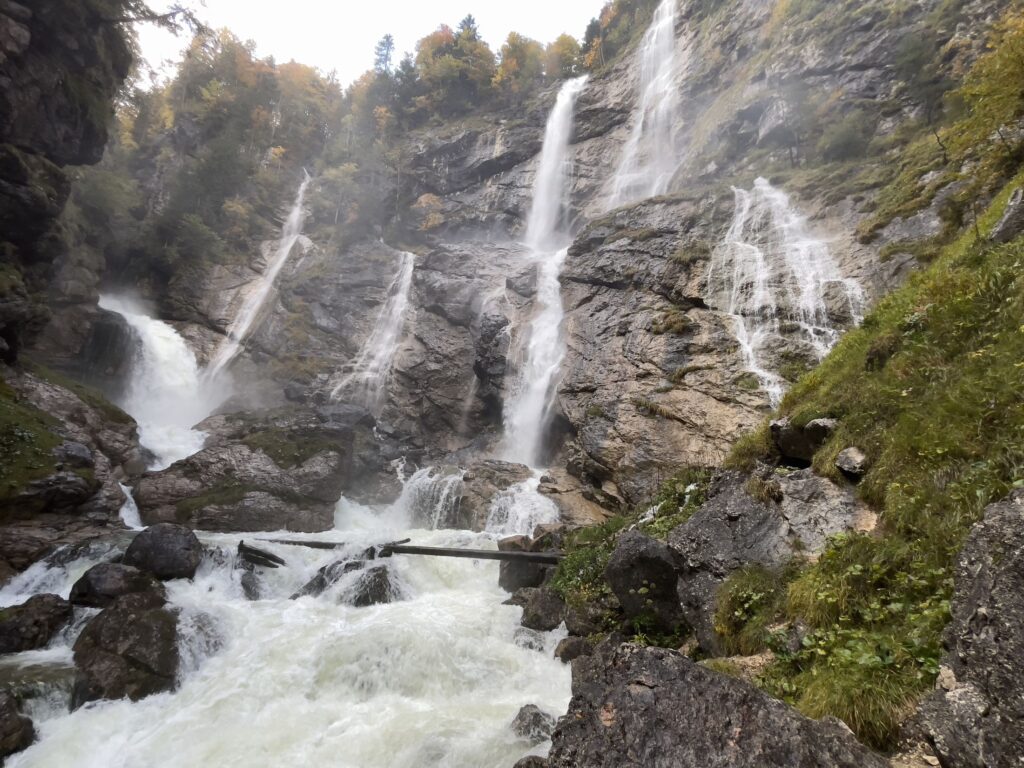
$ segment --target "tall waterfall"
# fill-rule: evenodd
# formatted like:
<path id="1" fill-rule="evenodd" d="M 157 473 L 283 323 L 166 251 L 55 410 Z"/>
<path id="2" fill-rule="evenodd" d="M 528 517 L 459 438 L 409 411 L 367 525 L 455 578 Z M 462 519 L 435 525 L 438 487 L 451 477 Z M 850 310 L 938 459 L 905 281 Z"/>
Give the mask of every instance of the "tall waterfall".
<path id="1" fill-rule="evenodd" d="M 677 167 L 676 129 L 679 115 L 679 99 L 675 80 L 677 71 L 675 26 L 678 0 L 662 0 L 642 40 L 638 54 L 640 73 L 638 103 L 633 115 L 633 126 L 611 184 L 607 207 L 612 208 L 666 192 Z"/>
<path id="2" fill-rule="evenodd" d="M 287 262 L 301 236 L 304 219 L 304 199 L 311 178 L 306 172 L 301 183 L 291 210 L 285 222 L 277 250 L 257 282 L 256 286 L 246 297 L 244 303 L 229 327 L 227 335 L 214 354 L 206 370 L 206 376 L 214 380 L 237 355 L 243 342 L 260 314 L 271 293 L 278 275 Z"/>
<path id="3" fill-rule="evenodd" d="M 569 80 L 563 85 L 547 123 L 542 153 L 533 190 L 533 201 L 528 220 L 526 240 L 537 262 L 538 274 L 535 311 L 524 336 L 523 362 L 513 383 L 504 408 L 505 439 L 504 452 L 507 459 L 533 466 L 540 460 L 543 438 L 553 404 L 558 375 L 564 355 L 564 341 L 561 328 L 564 312 L 561 298 L 559 277 L 568 249 L 568 227 L 565 220 L 570 144 L 575 103 L 585 86 L 587 77 Z"/>
<path id="4" fill-rule="evenodd" d="M 865 301 L 863 290 L 855 280 L 844 277 L 832 257 L 826 242 L 810 233 L 805 217 L 793 206 L 788 196 L 759 177 L 750 191 L 734 188 L 735 204 L 734 218 L 723 240 L 713 253 L 707 280 L 708 303 L 729 314 L 748 370 L 755 374 L 774 406 L 780 401 L 785 388 L 784 380 L 771 366 L 769 354 L 773 348 L 785 348 L 784 326 L 795 327 L 797 340 L 806 344 L 817 358 L 823 358 L 842 334 L 836 316 L 851 325 L 861 322 Z"/>
<path id="5" fill-rule="evenodd" d="M 101 297 L 99 304 L 101 308 L 117 313 L 125 319 L 139 343 L 128 385 L 119 405 L 138 422 L 140 444 L 151 452 L 154 458 L 149 469 L 160 470 L 202 449 L 206 435 L 192 427 L 208 416 L 224 398 L 215 386 L 204 386 L 195 356 L 186 342 L 171 325 L 148 316 L 142 308 L 125 298 L 106 295 Z"/>
<path id="6" fill-rule="evenodd" d="M 387 394 L 386 389 L 401 338 L 407 312 L 415 264 L 415 254 L 402 252 L 398 272 L 389 287 L 386 300 L 377 318 L 373 331 L 363 345 L 359 354 L 352 364 L 351 371 L 335 385 L 332 395 L 336 398 L 347 392 L 376 412 L 382 406 Z"/>

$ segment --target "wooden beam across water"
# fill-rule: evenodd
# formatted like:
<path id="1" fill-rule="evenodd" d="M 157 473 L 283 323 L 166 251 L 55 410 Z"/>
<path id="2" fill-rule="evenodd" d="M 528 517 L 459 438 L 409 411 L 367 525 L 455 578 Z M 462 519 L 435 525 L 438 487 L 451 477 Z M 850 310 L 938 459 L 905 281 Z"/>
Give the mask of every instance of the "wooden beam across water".
<path id="1" fill-rule="evenodd" d="M 389 557 L 394 554 L 506 561 L 507 562 L 527 562 L 548 565 L 557 565 L 565 556 L 560 552 L 526 552 L 452 548 L 412 545 L 408 544 L 407 541 L 385 544 L 375 548 L 378 557 Z M 262 542 L 291 546 L 300 546 L 324 550 L 345 549 L 349 544 L 341 542 L 333 542 L 275 539 L 258 539 Z"/>

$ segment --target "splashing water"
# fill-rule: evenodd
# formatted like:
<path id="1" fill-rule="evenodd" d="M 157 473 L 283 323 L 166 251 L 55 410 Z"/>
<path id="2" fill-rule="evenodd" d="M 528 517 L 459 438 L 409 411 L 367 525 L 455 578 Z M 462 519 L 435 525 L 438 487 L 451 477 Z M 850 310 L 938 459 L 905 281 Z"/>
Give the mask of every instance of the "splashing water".
<path id="1" fill-rule="evenodd" d="M 558 376 L 564 356 L 564 341 L 561 328 L 564 315 L 559 278 L 568 250 L 568 228 L 565 222 L 569 152 L 575 103 L 585 86 L 587 77 L 568 81 L 563 85 L 548 121 L 534 191 L 534 198 L 528 220 L 526 239 L 538 264 L 538 276 L 534 315 L 528 326 L 523 343 L 523 361 L 511 385 L 503 416 L 505 430 L 504 455 L 509 460 L 533 466 L 541 460 L 543 438 L 552 412 Z"/>
<path id="2" fill-rule="evenodd" d="M 140 530 L 144 527 L 140 515 L 138 508 L 133 496 L 133 489 L 119 482 L 119 486 L 126 498 L 126 499 L 119 511 L 119 516 L 122 521 L 129 529 Z"/>
<path id="3" fill-rule="evenodd" d="M 734 188 L 735 210 L 732 222 L 722 242 L 713 252 L 707 280 L 707 295 L 710 304 L 730 314 L 747 369 L 756 375 L 774 407 L 779 404 L 785 389 L 784 379 L 765 361 L 765 354 L 771 346 L 785 343 L 781 334 L 783 324 L 796 326 L 800 340 L 807 344 L 817 358 L 821 360 L 840 338 L 841 330 L 833 318 L 837 310 L 830 311 L 829 300 L 838 305 L 848 324 L 856 325 L 862 320 L 865 303 L 864 293 L 857 281 L 844 277 L 831 255 L 827 243 L 811 234 L 804 219 L 785 193 L 772 187 L 766 179 L 758 178 L 752 191 Z"/>
<path id="4" fill-rule="evenodd" d="M 148 316 L 143 309 L 127 298 L 105 295 L 100 298 L 99 307 L 122 315 L 139 343 L 128 386 L 118 404 L 138 422 L 140 444 L 152 453 L 154 458 L 149 468 L 153 470 L 165 469 L 175 462 L 192 455 L 203 448 L 206 434 L 192 428 L 208 416 L 223 400 L 226 393 L 216 386 L 204 386 L 194 354 L 185 341 L 171 325 Z"/>
<path id="5" fill-rule="evenodd" d="M 253 325 L 260 315 L 274 287 L 277 277 L 291 255 L 301 235 L 304 221 L 304 199 L 311 177 L 306 172 L 283 228 L 277 251 L 258 280 L 255 287 L 246 297 L 244 303 L 229 327 L 227 335 L 218 347 L 205 371 L 205 377 L 215 379 L 236 356 Z"/>
<path id="6" fill-rule="evenodd" d="M 489 511 L 487 530 L 503 536 L 508 536 L 521 534 L 532 535 L 537 526 L 557 522 L 560 516 L 558 508 L 553 501 L 538 491 L 542 473 L 536 470 L 532 477 L 514 485 L 494 498 Z"/>
<path id="7" fill-rule="evenodd" d="M 678 165 L 676 138 L 679 113 L 679 99 L 675 81 L 677 71 L 675 26 L 677 0 L 663 0 L 657 8 L 653 19 L 641 42 L 638 55 L 640 71 L 639 99 L 634 114 L 632 131 L 624 147 L 618 168 L 612 179 L 607 207 L 612 208 L 666 192 Z"/>
<path id="8" fill-rule="evenodd" d="M 415 255 L 404 251 L 400 258 L 399 269 L 388 290 L 387 298 L 378 316 L 373 330 L 353 363 L 351 372 L 343 377 L 333 389 L 332 395 L 335 399 L 347 392 L 377 414 L 386 400 L 388 384 L 404 326 L 409 303 L 409 297 L 415 265 Z"/>
<path id="9" fill-rule="evenodd" d="M 464 472 L 455 468 L 426 467 L 417 471 L 403 483 L 402 493 L 392 507 L 409 524 L 426 524 L 427 528 L 436 529 L 452 527 L 458 513 L 463 490 L 463 480 Z"/>

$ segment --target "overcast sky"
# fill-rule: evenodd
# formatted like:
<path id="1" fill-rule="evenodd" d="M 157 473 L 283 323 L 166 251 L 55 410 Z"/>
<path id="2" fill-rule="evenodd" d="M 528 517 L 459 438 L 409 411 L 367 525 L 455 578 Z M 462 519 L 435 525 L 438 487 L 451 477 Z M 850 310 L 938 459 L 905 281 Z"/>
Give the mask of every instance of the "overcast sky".
<path id="1" fill-rule="evenodd" d="M 510 31 L 514 30 L 547 44 L 565 31 L 580 39 L 589 20 L 597 15 L 605 0 L 272 0 L 204 0 L 188 0 L 203 21 L 216 28 L 227 27 L 243 40 L 255 40 L 259 56 L 273 55 L 278 62 L 293 60 L 317 67 L 326 72 L 336 69 L 340 82 L 348 84 L 372 65 L 373 46 L 384 34 L 393 34 L 399 59 L 407 51 L 413 51 L 416 41 L 444 22 L 453 27 L 469 12 L 475 16 L 482 36 L 496 52 Z M 147 24 L 138 28 L 143 52 L 154 68 L 167 59 L 177 61 L 187 41 Z M 169 3 L 159 0 L 150 5 L 161 8 Z"/>

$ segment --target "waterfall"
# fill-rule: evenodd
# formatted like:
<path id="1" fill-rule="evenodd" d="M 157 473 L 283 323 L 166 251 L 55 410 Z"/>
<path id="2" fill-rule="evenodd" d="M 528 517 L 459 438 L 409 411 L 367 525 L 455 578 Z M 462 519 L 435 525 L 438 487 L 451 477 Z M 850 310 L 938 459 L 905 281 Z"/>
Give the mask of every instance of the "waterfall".
<path id="1" fill-rule="evenodd" d="M 554 401 L 557 380 L 564 354 L 564 341 L 561 327 L 564 315 L 559 277 L 568 249 L 568 227 L 566 222 L 569 152 L 575 103 L 586 84 L 586 76 L 565 82 L 561 89 L 547 123 L 542 152 L 533 190 L 533 203 L 529 214 L 526 239 L 537 263 L 538 276 L 534 315 L 525 331 L 523 361 L 506 400 L 503 417 L 505 429 L 504 454 L 508 460 L 533 465 L 539 462 L 544 435 Z"/>
<path id="2" fill-rule="evenodd" d="M 130 381 L 118 404 L 138 422 L 140 444 L 153 454 L 150 470 L 160 470 L 201 450 L 204 444 L 206 434 L 192 428 L 207 417 L 224 398 L 215 386 L 204 386 L 195 356 L 186 342 L 171 325 L 148 316 L 143 309 L 127 298 L 105 295 L 100 298 L 99 307 L 123 316 L 138 341 L 138 350 L 133 361 Z"/>
<path id="3" fill-rule="evenodd" d="M 632 131 L 624 147 L 620 162 L 612 179 L 608 207 L 613 208 L 645 198 L 662 194 L 667 190 L 678 164 L 676 141 L 679 100 L 675 80 L 677 72 L 675 27 L 677 0 L 662 0 L 640 45 L 638 56 L 640 74 L 638 104 L 634 111 Z"/>
<path id="4" fill-rule="evenodd" d="M 119 516 L 126 527 L 135 530 L 140 530 L 144 528 L 137 505 L 134 499 L 133 493 L 133 489 L 120 482 L 119 487 L 124 494 L 126 499 L 119 511 Z"/>
<path id="5" fill-rule="evenodd" d="M 787 194 L 772 187 L 767 180 L 759 177 L 751 191 L 734 188 L 735 210 L 731 225 L 712 256 L 707 279 L 708 303 L 730 315 L 746 366 L 758 378 L 773 406 L 779 404 L 786 385 L 766 357 L 773 347 L 786 347 L 782 332 L 795 327 L 797 337 L 820 360 L 841 336 L 841 323 L 857 325 L 862 319 L 866 299 L 858 282 L 843 276 L 831 255 L 827 243 L 810 233 L 805 217 L 793 206 Z"/>
<path id="6" fill-rule="evenodd" d="M 346 392 L 375 412 L 379 412 L 386 398 L 387 386 L 404 327 L 415 264 L 415 255 L 404 251 L 400 257 L 399 269 L 388 289 L 387 297 L 376 320 L 374 328 L 351 367 L 351 371 L 335 385 L 332 394 L 337 399 Z"/>
<path id="7" fill-rule="evenodd" d="M 272 291 L 279 273 L 287 262 L 301 236 L 304 219 L 304 199 L 311 177 L 305 173 L 292 207 L 283 227 L 277 251 L 261 275 L 254 288 L 248 293 L 242 306 L 229 327 L 227 335 L 218 347 L 206 369 L 205 376 L 214 380 L 237 355 L 243 342 L 263 309 Z"/>

